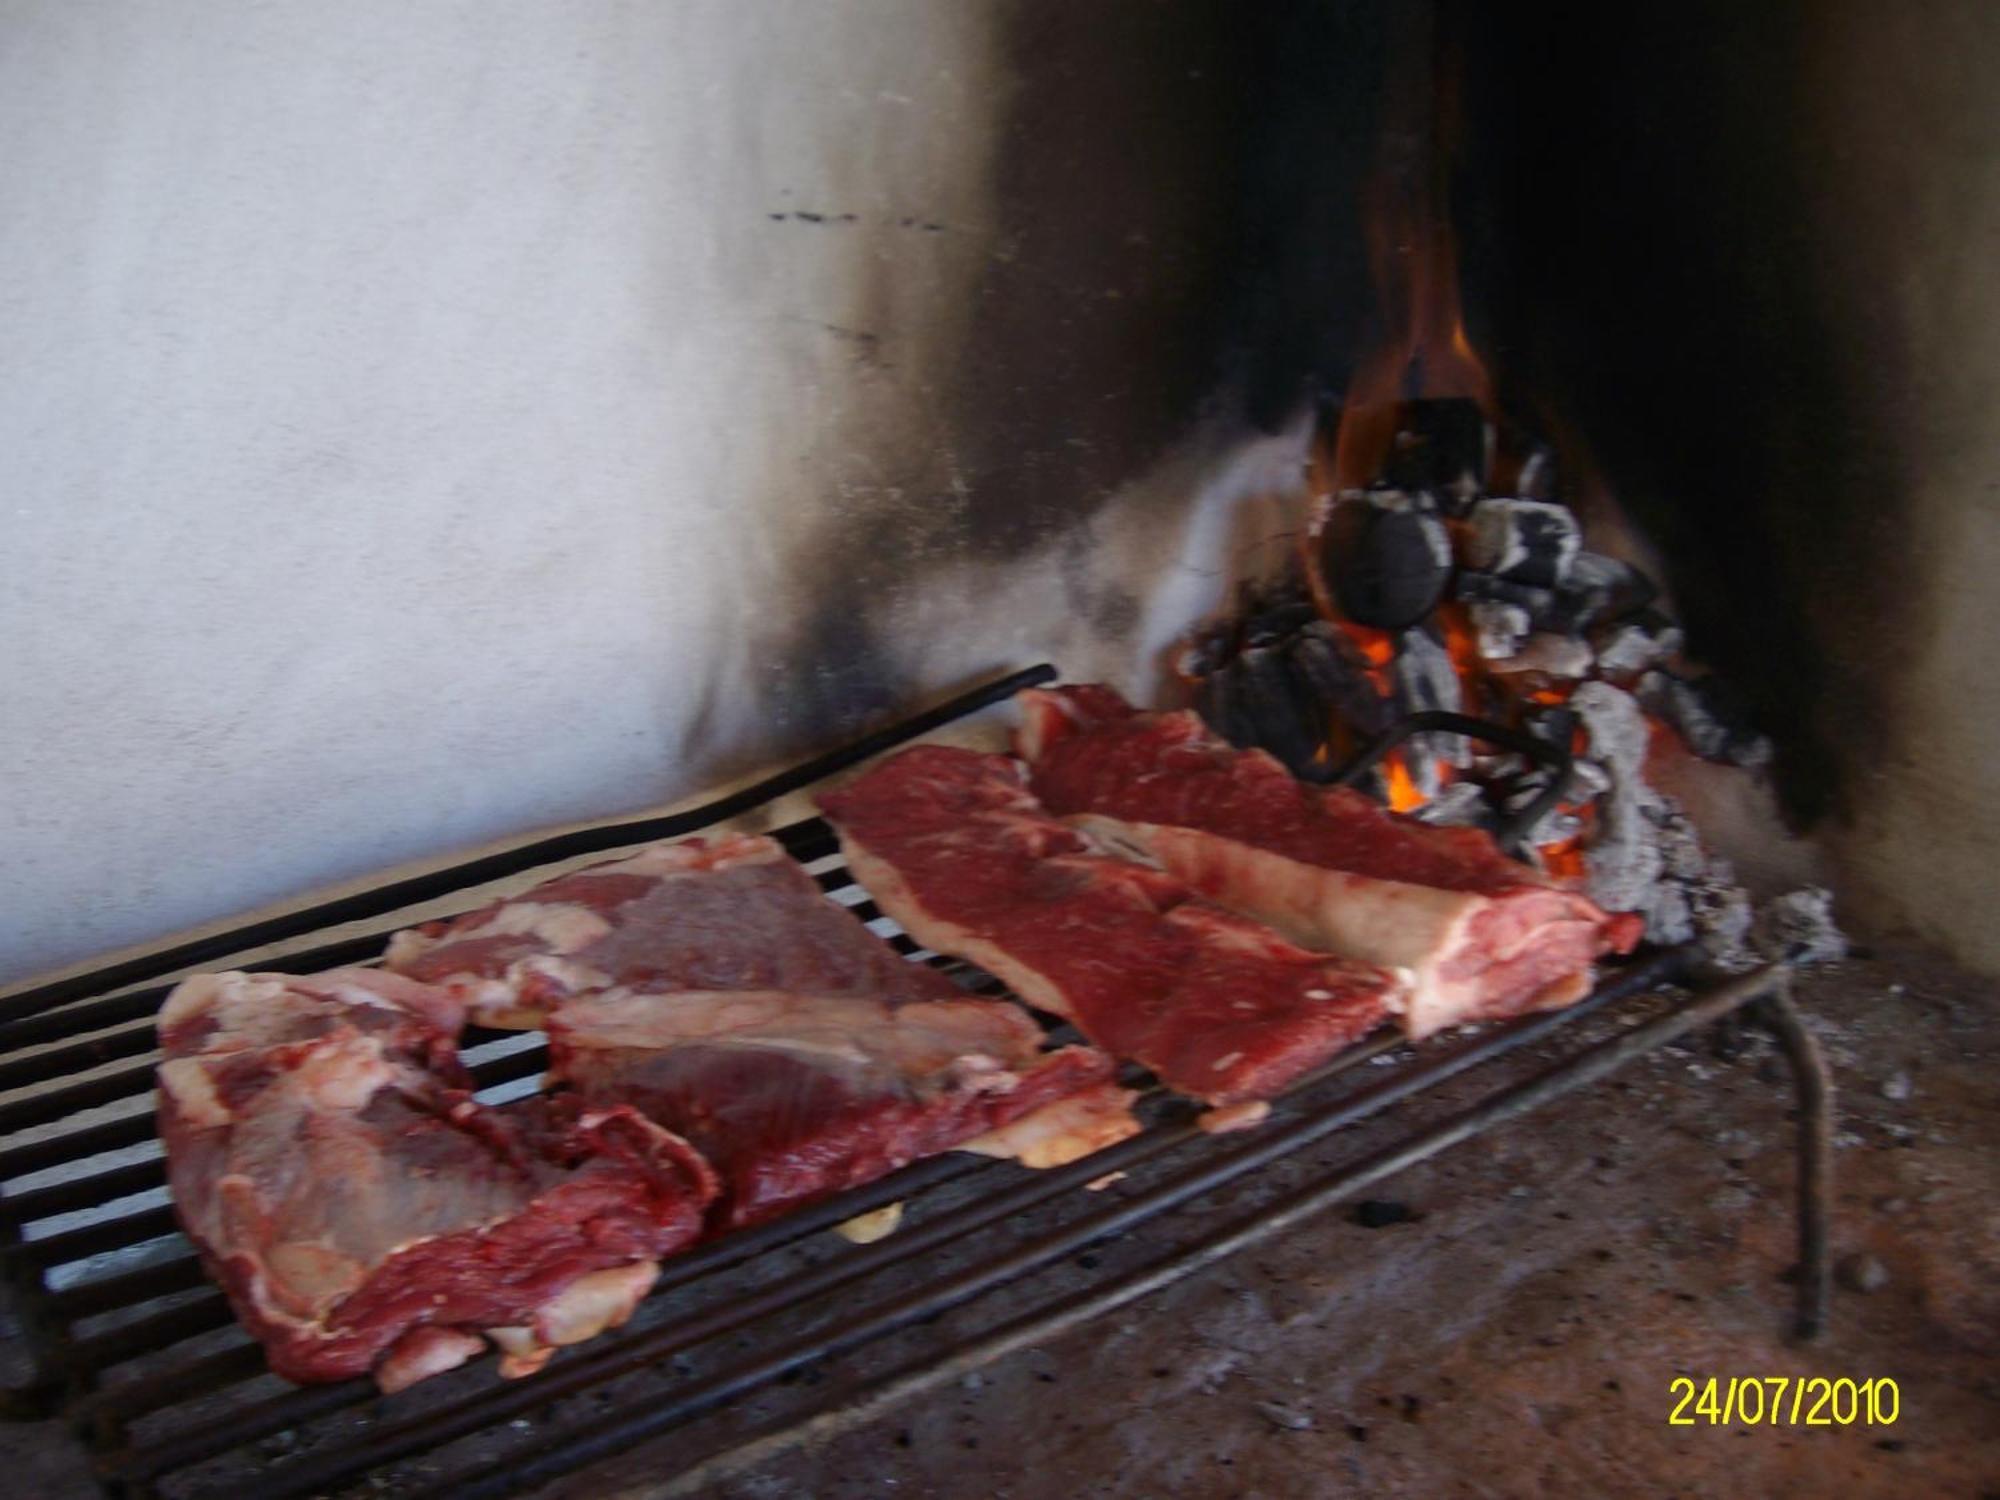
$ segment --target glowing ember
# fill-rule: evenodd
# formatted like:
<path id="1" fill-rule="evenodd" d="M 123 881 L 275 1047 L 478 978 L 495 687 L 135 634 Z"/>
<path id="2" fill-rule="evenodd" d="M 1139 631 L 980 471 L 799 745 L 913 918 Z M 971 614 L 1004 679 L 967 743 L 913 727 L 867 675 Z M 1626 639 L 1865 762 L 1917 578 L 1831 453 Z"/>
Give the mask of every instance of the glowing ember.
<path id="1" fill-rule="evenodd" d="M 1392 752 L 1383 765 L 1384 788 L 1388 804 L 1393 811 L 1407 814 L 1424 805 L 1427 799 L 1412 779 L 1401 751 Z"/>

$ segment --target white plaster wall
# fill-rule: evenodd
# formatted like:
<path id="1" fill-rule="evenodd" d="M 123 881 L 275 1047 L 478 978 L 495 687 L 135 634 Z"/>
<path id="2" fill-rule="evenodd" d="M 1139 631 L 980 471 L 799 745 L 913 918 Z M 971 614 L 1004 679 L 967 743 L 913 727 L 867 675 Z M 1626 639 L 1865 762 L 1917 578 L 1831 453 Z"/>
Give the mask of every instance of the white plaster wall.
<path id="1" fill-rule="evenodd" d="M 995 5 L 879 0 L 0 0 L 0 453 L 5 475 L 0 573 L 0 982 L 394 865 L 689 793 L 761 754 L 785 599 L 849 500 L 897 496 L 876 446 L 934 432 L 979 269 L 996 254 L 991 160 L 1011 81 L 996 58 Z M 869 609 L 929 623 L 913 679 L 934 684 L 1095 638 L 1063 613 L 1075 549 L 1018 560 L 1005 585 L 956 574 Z M 1151 570 L 1216 518 L 1187 504 L 1218 465 L 1231 495 L 1289 461 L 1282 444 L 1249 460 L 1197 442 L 1164 463 L 1174 495 L 1111 525 L 1117 557 Z M 1154 644 L 1223 585 L 1223 570 L 1193 563 L 1174 607 L 1140 611 Z M 1082 665 L 1135 671 L 1127 647 Z"/>
<path id="2" fill-rule="evenodd" d="M 820 325 L 841 323 L 859 270 L 894 236 L 775 230 L 769 213 L 815 208 L 977 226 L 989 83 L 973 11 L 924 3 L 471 3 L 49 0 L 0 6 L 0 338 L 11 370 L 0 409 L 6 516 L 1 567 L 0 977 L 17 975 L 395 861 L 566 818 L 610 813 L 677 790 L 681 734 L 708 682 L 686 665 L 715 651 L 785 555 L 771 507 L 812 429 L 835 423 L 847 350 Z M 902 274 L 942 304 L 979 254 L 976 232 L 902 234 Z"/>

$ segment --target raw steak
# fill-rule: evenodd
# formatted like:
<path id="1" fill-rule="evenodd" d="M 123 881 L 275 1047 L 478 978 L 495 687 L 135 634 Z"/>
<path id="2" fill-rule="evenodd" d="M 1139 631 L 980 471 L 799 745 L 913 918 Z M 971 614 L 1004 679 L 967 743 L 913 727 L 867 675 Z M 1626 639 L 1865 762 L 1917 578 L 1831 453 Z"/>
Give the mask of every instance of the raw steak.
<path id="1" fill-rule="evenodd" d="M 857 1185 L 1040 1111 L 1061 1128 L 1062 1146 L 1018 1153 L 1035 1166 L 1068 1161 L 1134 1132 L 1128 1094 L 1109 1081 L 1113 1060 L 1092 1048 L 1068 1047 L 1044 1054 L 1042 1029 L 1015 1004 L 965 998 L 896 1004 L 874 999 L 781 992 L 670 993 L 617 989 L 565 1002 L 549 1021 L 554 1074 L 592 1102 L 627 1102 L 688 1138 L 720 1170 L 726 1193 L 716 1213 L 726 1228 L 760 1222 L 787 1208 Z M 1087 1119 L 1074 1119 L 1061 1107 L 1086 1100 L 1098 1106 Z"/>
<path id="2" fill-rule="evenodd" d="M 1022 693 L 1025 722 L 1017 741 L 1043 803 L 1110 844 L 1151 860 L 1218 904 L 1266 922 L 1302 945 L 1410 972 L 1414 989 L 1402 1023 L 1414 1038 L 1458 1023 L 1568 1005 L 1589 992 L 1592 961 L 1603 952 L 1628 952 L 1643 931 L 1639 917 L 1608 914 L 1587 899 L 1502 853 L 1485 831 L 1431 827 L 1388 813 L 1354 790 L 1305 786 L 1263 751 L 1238 751 L 1212 735 L 1193 713 L 1141 714 L 1108 687 L 1083 686 Z"/>
<path id="3" fill-rule="evenodd" d="M 352 968 L 307 978 L 235 973 L 195 976 L 177 987 L 161 1012 L 160 1125 L 178 1217 L 277 1373 L 298 1381 L 334 1380 L 370 1372 L 390 1391 L 463 1362 L 490 1336 L 507 1354 L 504 1373 L 535 1369 L 553 1350 L 623 1321 L 655 1279 L 658 1259 L 693 1241 L 718 1184 L 690 1145 L 625 1107 L 588 1107 L 574 1099 L 535 1098 L 493 1109 L 475 1102 L 453 1046 L 461 1009 L 449 993 L 392 975 Z"/>
<path id="4" fill-rule="evenodd" d="M 906 961 L 823 895 L 811 877 L 770 838 L 734 836 L 655 844 L 619 860 L 583 868 L 476 911 L 400 933 L 388 947 L 386 967 L 412 978 L 442 985 L 467 1003 L 474 1019 L 488 1025 L 534 1027 L 567 997 L 625 984 L 663 991 L 762 991 L 859 996 L 892 1001 L 956 998 L 959 991 L 936 971 Z"/>
<path id="5" fill-rule="evenodd" d="M 1072 1020 L 1090 1039 L 1153 1070 L 1172 1090 L 1219 1105 L 1267 1098 L 1372 1029 L 1400 999 L 1400 982 L 1380 969 L 1301 950 L 1265 928 L 1202 902 L 1171 876 L 1097 851 L 1082 833 L 1046 813 L 1026 788 L 1023 767 L 1007 757 L 942 746 L 919 746 L 896 755 L 819 801 L 839 830 L 850 868 L 883 909 L 926 946 L 969 958 L 1003 979 L 1028 1003 Z"/>

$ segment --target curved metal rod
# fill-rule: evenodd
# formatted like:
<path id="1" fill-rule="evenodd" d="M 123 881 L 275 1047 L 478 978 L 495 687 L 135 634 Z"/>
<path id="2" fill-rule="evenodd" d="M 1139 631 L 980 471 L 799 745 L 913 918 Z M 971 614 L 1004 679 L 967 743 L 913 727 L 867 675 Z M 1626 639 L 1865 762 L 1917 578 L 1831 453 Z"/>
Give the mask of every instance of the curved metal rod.
<path id="1" fill-rule="evenodd" d="M 1798 1108 L 1798 1232 L 1799 1254 L 1795 1335 L 1802 1340 L 1817 1339 L 1827 1326 L 1831 1291 L 1829 1240 L 1832 1194 L 1832 1078 L 1818 1043 L 1806 1026 L 1791 994 L 1791 970 L 1785 969 L 1761 1008 L 1761 1016 L 1783 1049 L 1792 1072 Z"/>

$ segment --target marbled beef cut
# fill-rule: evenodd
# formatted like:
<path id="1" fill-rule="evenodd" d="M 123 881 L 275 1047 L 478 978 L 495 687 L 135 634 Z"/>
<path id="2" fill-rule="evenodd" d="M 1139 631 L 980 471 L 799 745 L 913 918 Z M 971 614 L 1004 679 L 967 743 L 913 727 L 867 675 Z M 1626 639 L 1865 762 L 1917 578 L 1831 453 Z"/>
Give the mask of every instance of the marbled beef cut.
<path id="1" fill-rule="evenodd" d="M 1111 1081 L 1112 1059 L 1093 1048 L 1072 1046 L 1045 1053 L 1043 1032 L 1024 1010 L 1009 1003 L 972 999 L 895 1003 L 868 998 L 771 992 L 662 992 L 616 989 L 566 1002 L 549 1021 L 553 1075 L 593 1102 L 628 1103 L 687 1137 L 721 1173 L 725 1191 L 715 1213 L 723 1227 L 739 1227 L 768 1219 L 786 1209 L 875 1179 L 914 1160 L 963 1145 L 1040 1111 L 1061 1127 L 1063 1142 L 1032 1159 L 1051 1166 L 1094 1151 L 1137 1130 L 1128 1108 L 1132 1095 Z M 1064 1107 L 1088 1103 L 1092 1107 L 1078 1123 Z"/>
<path id="2" fill-rule="evenodd" d="M 943 746 L 919 746 L 893 756 L 819 802 L 838 829 L 850 869 L 885 911 L 928 947 L 968 958 L 1002 978 L 1029 1004 L 1069 1019 L 1093 1042 L 1151 1068 L 1170 1089 L 1219 1106 L 1267 1098 L 1374 1028 L 1401 999 L 1401 981 L 1378 968 L 1304 951 L 1262 926 L 1208 905 L 1172 876 L 1101 852 L 1083 834 L 1047 813 L 1027 790 L 1023 767 L 1008 757 Z"/>
<path id="3" fill-rule="evenodd" d="M 306 978 L 234 973 L 195 976 L 177 987 L 161 1012 L 160 1125 L 178 1217 L 277 1373 L 298 1381 L 336 1380 L 371 1372 L 391 1391 L 462 1362 L 490 1338 L 506 1352 L 506 1373 L 535 1369 L 553 1350 L 622 1322 L 653 1282 L 659 1260 L 697 1238 L 718 1182 L 687 1142 L 625 1108 L 543 1096 L 492 1108 L 476 1102 L 454 1052 L 460 1009 L 446 992 L 391 975 L 351 968 Z"/>
<path id="4" fill-rule="evenodd" d="M 617 986 L 641 986 L 661 992 L 761 991 L 867 997 L 895 1002 L 959 998 L 960 991 L 932 968 L 908 962 L 821 893 L 813 879 L 769 837 L 735 835 L 653 844 L 622 858 L 572 871 L 506 900 L 400 933 L 391 941 L 385 961 L 389 970 L 443 987 L 464 1001 L 474 1020 L 493 1026 L 538 1027 L 567 997 Z"/>
<path id="5" fill-rule="evenodd" d="M 715 1229 L 738 1227 L 873 1179 L 1076 1095 L 1092 1096 L 1089 1128 L 1063 1130 L 1064 1146 L 1040 1151 L 1050 1162 L 1084 1154 L 1138 1128 L 1111 1081 L 1114 1060 L 1091 1047 L 1044 1052 L 1042 1030 L 1013 1002 L 971 998 L 932 967 L 908 961 L 820 891 L 818 884 L 769 837 L 736 836 L 653 845 L 623 859 L 569 873 L 511 899 L 395 939 L 388 962 L 401 973 L 440 984 L 491 1025 L 546 1024 L 552 1044 L 551 1080 L 597 1103 L 631 1103 L 656 1122 L 689 1138 L 720 1173 L 725 1189 L 710 1218 Z"/>
<path id="6" fill-rule="evenodd" d="M 1212 735 L 1193 713 L 1142 714 L 1110 688 L 1090 685 L 1023 692 L 1024 724 L 1017 741 L 1036 793 L 1048 807 L 1109 844 L 1153 861 L 1219 905 L 1268 923 L 1300 944 L 1409 972 L 1414 989 L 1401 1020 L 1413 1038 L 1459 1023 L 1567 1005 L 1589 992 L 1592 960 L 1605 952 L 1628 952 L 1643 931 L 1640 918 L 1607 913 L 1583 896 L 1503 854 L 1483 830 L 1432 827 L 1388 813 L 1355 790 L 1303 785 L 1263 751 L 1239 751 Z"/>

